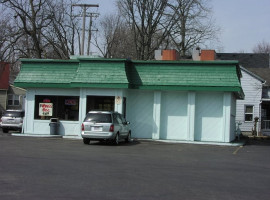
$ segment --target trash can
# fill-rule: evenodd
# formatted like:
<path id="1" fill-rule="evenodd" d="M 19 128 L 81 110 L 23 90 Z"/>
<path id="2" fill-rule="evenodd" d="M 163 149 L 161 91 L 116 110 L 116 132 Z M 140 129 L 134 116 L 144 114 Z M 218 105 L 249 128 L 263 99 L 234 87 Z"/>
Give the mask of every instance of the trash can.
<path id="1" fill-rule="evenodd" d="M 50 135 L 57 135 L 58 134 L 59 126 L 59 119 L 57 118 L 51 118 L 50 121 L 49 125 L 50 127 Z"/>

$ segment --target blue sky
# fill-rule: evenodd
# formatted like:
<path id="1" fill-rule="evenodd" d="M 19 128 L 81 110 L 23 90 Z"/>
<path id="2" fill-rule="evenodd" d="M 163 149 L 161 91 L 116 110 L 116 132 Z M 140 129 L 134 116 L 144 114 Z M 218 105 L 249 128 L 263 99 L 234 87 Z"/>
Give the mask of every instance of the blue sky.
<path id="1" fill-rule="evenodd" d="M 252 52 L 253 47 L 258 43 L 262 41 L 270 42 L 270 0 L 212 0 L 212 3 L 214 15 L 217 24 L 221 27 L 222 31 L 220 36 L 220 40 L 222 44 L 224 52 L 236 52 L 243 51 L 247 53 Z"/>
<path id="2" fill-rule="evenodd" d="M 220 40 L 220 44 L 223 48 L 222 47 L 222 52 L 243 52 L 247 53 L 252 52 L 253 47 L 258 43 L 262 41 L 270 42 L 270 0 L 210 0 L 210 5 L 212 5 L 213 11 L 213 16 L 221 29 Z M 87 0 L 87 3 L 99 4 L 99 11 L 101 15 L 115 11 L 115 6 L 114 0 Z"/>

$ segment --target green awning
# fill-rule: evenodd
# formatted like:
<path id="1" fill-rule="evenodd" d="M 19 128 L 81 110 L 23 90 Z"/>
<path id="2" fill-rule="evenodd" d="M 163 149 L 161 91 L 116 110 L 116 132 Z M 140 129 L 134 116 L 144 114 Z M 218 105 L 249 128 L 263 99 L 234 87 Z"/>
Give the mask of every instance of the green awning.
<path id="1" fill-rule="evenodd" d="M 24 88 L 123 88 L 153 90 L 174 90 L 197 91 L 223 91 L 234 92 L 240 98 L 244 97 L 240 82 L 241 73 L 237 61 L 130 61 L 123 59 L 77 58 L 78 59 L 66 60 L 28 59 L 21 59 L 22 65 L 21 70 L 15 82 L 16 86 Z"/>

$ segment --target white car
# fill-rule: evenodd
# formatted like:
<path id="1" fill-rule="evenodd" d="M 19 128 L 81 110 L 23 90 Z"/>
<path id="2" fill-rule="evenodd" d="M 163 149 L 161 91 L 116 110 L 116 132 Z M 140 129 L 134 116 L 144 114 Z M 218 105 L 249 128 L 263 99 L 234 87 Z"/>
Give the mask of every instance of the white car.
<path id="1" fill-rule="evenodd" d="M 118 144 L 120 139 L 125 139 L 126 142 L 130 142 L 131 138 L 131 131 L 129 128 L 129 122 L 126 121 L 122 115 L 116 112 L 102 111 L 91 111 L 87 113 L 87 114 L 82 125 L 81 135 L 83 139 L 84 144 L 89 144 L 91 140 L 102 141 L 112 141 L 116 144 Z"/>
<path id="2" fill-rule="evenodd" d="M 10 130 L 20 131 L 21 132 L 22 130 L 24 114 L 24 111 L 20 110 L 6 110 L 6 111 L 3 115 L 1 119 L 1 121 L 0 125 L 4 133 L 6 133 Z"/>

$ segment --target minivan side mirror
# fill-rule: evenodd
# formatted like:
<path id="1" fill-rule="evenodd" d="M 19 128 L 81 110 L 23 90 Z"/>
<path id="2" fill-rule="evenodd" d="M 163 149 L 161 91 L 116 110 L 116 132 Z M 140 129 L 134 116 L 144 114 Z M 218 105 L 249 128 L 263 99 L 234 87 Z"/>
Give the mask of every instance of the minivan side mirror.
<path id="1" fill-rule="evenodd" d="M 130 123 L 128 120 L 127 122 L 123 122 L 124 125 L 129 125 Z"/>

